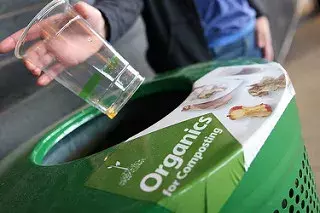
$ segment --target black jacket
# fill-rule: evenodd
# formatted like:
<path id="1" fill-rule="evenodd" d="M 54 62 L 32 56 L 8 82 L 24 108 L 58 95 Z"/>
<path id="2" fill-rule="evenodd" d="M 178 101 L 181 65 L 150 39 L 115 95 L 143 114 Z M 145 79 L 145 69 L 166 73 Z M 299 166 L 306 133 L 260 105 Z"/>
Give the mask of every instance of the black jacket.
<path id="1" fill-rule="evenodd" d="M 147 53 L 147 59 L 152 68 L 157 72 L 162 72 L 184 66 L 199 62 L 207 61 L 213 58 L 207 46 L 193 0 L 97 0 L 95 5 L 105 16 L 109 26 L 108 39 L 112 42 L 116 40 L 123 35 L 134 22 L 141 11 L 145 22 L 147 35 L 149 46 Z M 263 14 L 258 5 L 252 1 L 249 1 L 250 5 L 256 10 L 258 17 Z"/>

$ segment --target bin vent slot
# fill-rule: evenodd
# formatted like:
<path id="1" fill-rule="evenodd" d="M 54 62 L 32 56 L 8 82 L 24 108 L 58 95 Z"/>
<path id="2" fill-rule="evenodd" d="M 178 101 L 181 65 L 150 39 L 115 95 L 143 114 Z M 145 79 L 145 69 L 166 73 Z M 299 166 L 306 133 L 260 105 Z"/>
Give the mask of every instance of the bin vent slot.
<path id="1" fill-rule="evenodd" d="M 315 182 L 314 176 L 312 172 L 307 154 L 306 149 L 305 149 L 301 163 L 301 166 L 297 172 L 296 178 L 293 184 L 288 190 L 288 196 L 284 197 L 279 206 L 279 208 L 274 210 L 274 213 L 315 213 L 320 213 L 320 204 Z"/>

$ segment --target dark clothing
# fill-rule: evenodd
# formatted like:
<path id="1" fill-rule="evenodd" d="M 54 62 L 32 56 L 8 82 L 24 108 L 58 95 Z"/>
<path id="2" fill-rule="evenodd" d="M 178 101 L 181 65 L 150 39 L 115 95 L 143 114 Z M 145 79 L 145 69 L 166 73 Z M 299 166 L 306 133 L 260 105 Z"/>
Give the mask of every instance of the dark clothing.
<path id="1" fill-rule="evenodd" d="M 146 1 L 143 15 L 145 22 L 149 48 L 147 51 L 147 59 L 152 68 L 157 72 L 162 72 L 184 66 L 200 62 L 212 60 L 213 57 L 207 45 L 195 6 L 192 1 L 166 0 L 156 0 L 152 1 Z"/>
<path id="2" fill-rule="evenodd" d="M 145 22 L 149 46 L 147 53 L 147 59 L 152 68 L 157 72 L 162 72 L 195 63 L 212 60 L 214 56 L 208 47 L 193 0 L 105 0 L 97 0 L 95 6 L 103 13 L 107 20 L 109 26 L 108 39 L 113 42 L 123 35 L 134 22 L 141 11 Z M 256 11 L 257 15 L 262 15 L 261 11 L 250 2 L 253 7 Z"/>
<path id="3" fill-rule="evenodd" d="M 108 26 L 107 38 L 111 43 L 114 42 L 125 34 L 128 30 L 134 23 L 139 15 L 140 15 L 143 8 L 143 0 L 96 0 L 94 6 L 101 11 L 105 18 Z"/>

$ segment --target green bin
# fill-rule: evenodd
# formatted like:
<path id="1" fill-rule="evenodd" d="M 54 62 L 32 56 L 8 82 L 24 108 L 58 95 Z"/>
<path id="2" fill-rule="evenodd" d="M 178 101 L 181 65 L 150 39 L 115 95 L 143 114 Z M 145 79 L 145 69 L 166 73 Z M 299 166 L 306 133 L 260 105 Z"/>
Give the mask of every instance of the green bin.
<path id="1" fill-rule="evenodd" d="M 169 72 L 146 81 L 115 119 L 111 120 L 92 107 L 82 108 L 24 144 L 0 163 L 0 212 L 49 212 L 170 212 L 195 213 L 199 212 L 248 213 L 278 213 L 282 212 L 297 213 L 311 213 L 320 212 L 319 200 L 314 177 L 303 141 L 293 88 L 287 75 L 280 65 L 273 63 L 268 64 L 260 60 L 235 60 L 226 62 L 212 62 L 200 64 Z M 271 79 L 272 73 L 277 77 Z M 243 105 L 238 105 L 244 100 Z"/>

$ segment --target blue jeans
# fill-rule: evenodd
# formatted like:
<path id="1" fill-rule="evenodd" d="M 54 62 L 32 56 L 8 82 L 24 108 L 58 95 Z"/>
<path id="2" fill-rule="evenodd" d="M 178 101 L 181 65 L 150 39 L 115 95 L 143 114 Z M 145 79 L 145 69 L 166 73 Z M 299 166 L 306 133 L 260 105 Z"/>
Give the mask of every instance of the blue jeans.
<path id="1" fill-rule="evenodd" d="M 243 38 L 233 43 L 223 46 L 222 46 L 211 48 L 211 50 L 213 53 L 214 59 L 225 60 L 227 60 L 239 58 L 262 58 L 262 53 L 261 49 L 257 46 L 255 32 L 254 30 L 248 34 Z"/>

